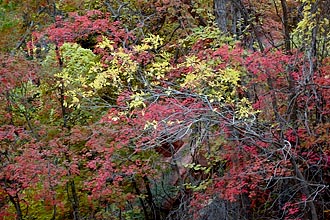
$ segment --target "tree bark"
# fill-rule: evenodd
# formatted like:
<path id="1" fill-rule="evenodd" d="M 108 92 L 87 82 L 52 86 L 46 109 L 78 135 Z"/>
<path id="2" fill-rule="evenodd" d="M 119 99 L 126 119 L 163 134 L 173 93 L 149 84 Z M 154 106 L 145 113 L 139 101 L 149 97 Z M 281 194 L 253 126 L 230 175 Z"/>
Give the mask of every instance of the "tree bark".
<path id="1" fill-rule="evenodd" d="M 20 203 L 18 195 L 13 196 L 9 195 L 9 198 L 13 205 L 14 205 L 16 212 L 16 220 L 22 220 L 23 218 L 22 210 L 20 204 Z"/>
<path id="2" fill-rule="evenodd" d="M 79 201 L 78 196 L 77 194 L 74 180 L 70 180 L 68 184 L 68 196 L 70 199 L 69 191 L 71 191 L 71 197 L 72 195 L 71 202 L 71 203 L 73 211 L 73 218 L 74 220 L 78 220 L 80 219 L 79 214 Z"/>
<path id="3" fill-rule="evenodd" d="M 301 181 L 302 185 L 302 190 L 301 188 L 302 193 L 306 195 L 307 198 L 310 198 L 311 196 L 310 190 L 309 189 L 308 184 L 303 175 L 299 169 L 298 165 L 296 163 L 295 157 L 291 156 L 290 161 L 293 166 L 295 173 L 297 176 Z M 310 209 L 311 215 L 311 220 L 318 220 L 318 217 L 315 205 L 313 201 L 306 201 L 307 205 Z"/>
<path id="4" fill-rule="evenodd" d="M 244 5 L 241 0 L 232 0 L 231 2 L 237 10 L 239 10 L 245 22 L 250 25 L 252 33 L 254 34 L 254 38 L 253 41 L 255 40 L 257 43 L 261 52 L 265 51 L 264 50 L 264 47 L 261 39 L 258 32 L 257 27 L 258 24 L 255 24 L 255 22 L 251 21 L 251 17 L 248 11 Z"/>
<path id="5" fill-rule="evenodd" d="M 290 53 L 291 48 L 290 39 L 290 35 L 288 19 L 288 9 L 286 0 L 281 0 L 281 5 L 283 14 L 282 16 L 282 20 L 284 31 L 284 33 L 285 49 L 287 53 Z"/>
<path id="6" fill-rule="evenodd" d="M 219 28 L 223 33 L 227 33 L 228 32 L 227 25 L 227 13 L 226 8 L 227 4 L 227 0 L 214 0 L 214 12 L 216 19 L 217 24 Z"/>

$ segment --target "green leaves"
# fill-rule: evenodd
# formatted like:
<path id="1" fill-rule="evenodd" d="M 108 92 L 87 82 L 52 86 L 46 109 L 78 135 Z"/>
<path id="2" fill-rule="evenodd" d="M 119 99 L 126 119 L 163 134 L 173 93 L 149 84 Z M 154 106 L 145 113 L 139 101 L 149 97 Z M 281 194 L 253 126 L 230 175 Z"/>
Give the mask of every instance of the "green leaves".
<path id="1" fill-rule="evenodd" d="M 195 28 L 192 29 L 192 33 L 185 38 L 184 39 L 180 39 L 179 42 L 180 44 L 187 48 L 191 48 L 193 45 L 199 41 L 205 41 L 209 40 L 210 42 L 210 47 L 212 48 L 216 48 L 220 47 L 225 44 L 234 45 L 235 43 L 234 39 L 230 36 L 226 35 L 220 31 L 220 30 L 215 24 L 213 24 L 204 27 L 202 26 Z"/>
<path id="2" fill-rule="evenodd" d="M 64 95 L 67 97 L 64 103 L 67 107 L 71 108 L 75 106 L 79 108 L 81 100 L 95 94 L 93 90 L 95 87 L 94 85 L 97 80 L 97 76 L 96 72 L 93 72 L 98 61 L 98 58 L 91 50 L 82 48 L 81 46 L 75 43 L 64 43 L 60 49 L 60 57 L 56 57 L 56 54 L 54 48 L 48 55 L 43 63 L 44 68 L 51 68 L 56 65 L 59 58 L 63 63 L 63 67 L 57 71 L 60 71 L 54 74 L 57 80 L 56 87 L 63 86 L 64 91 Z"/>

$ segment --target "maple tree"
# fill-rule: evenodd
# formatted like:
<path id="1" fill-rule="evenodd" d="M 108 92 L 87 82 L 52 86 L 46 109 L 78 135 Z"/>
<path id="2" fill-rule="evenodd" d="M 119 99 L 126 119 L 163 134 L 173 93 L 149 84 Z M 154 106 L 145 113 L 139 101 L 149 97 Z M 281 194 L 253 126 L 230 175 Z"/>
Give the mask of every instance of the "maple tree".
<path id="1" fill-rule="evenodd" d="M 215 0 L 212 5 L 207 1 L 128 1 L 1 1 L 0 16 L 2 34 L 0 60 L 0 219 L 7 219 L 271 219 L 327 219 L 329 215 L 329 168 L 330 88 L 328 28 L 328 1 L 294 0 L 266 1 L 239 1 Z M 1 15 L 13 14 L 13 19 Z M 16 32 L 12 40 L 8 33 Z"/>

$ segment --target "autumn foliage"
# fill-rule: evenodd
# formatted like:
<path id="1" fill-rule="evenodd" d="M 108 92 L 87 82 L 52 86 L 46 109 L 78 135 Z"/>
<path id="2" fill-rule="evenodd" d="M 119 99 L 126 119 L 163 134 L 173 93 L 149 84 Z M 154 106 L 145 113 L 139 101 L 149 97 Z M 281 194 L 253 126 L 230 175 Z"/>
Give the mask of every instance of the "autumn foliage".
<path id="1" fill-rule="evenodd" d="M 0 43 L 2 47 L 0 54 L 0 219 L 148 219 L 329 219 L 330 147 L 330 100 L 329 17 L 327 1 L 238 1 L 216 0 L 213 5 L 206 1 L 86 1 L 40 1 L 38 6 L 35 1 L 0 1 L 1 37 Z M 3 16 L 16 15 L 11 19 Z M 11 31 L 14 37 L 9 41 Z"/>

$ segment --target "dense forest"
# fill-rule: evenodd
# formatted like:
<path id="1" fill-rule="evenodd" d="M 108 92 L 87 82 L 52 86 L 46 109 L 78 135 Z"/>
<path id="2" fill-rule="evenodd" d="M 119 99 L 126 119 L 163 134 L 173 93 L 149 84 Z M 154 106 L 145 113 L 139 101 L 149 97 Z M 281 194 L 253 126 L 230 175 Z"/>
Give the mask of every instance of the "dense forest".
<path id="1" fill-rule="evenodd" d="M 315 220 L 330 219 L 330 23 L 330 0 L 324 0 L 44 0 L 0 0 L 0 220 L 31 220 L 38 219 L 61 220 L 125 219 L 166 220 L 248 220 L 252 219 Z"/>

